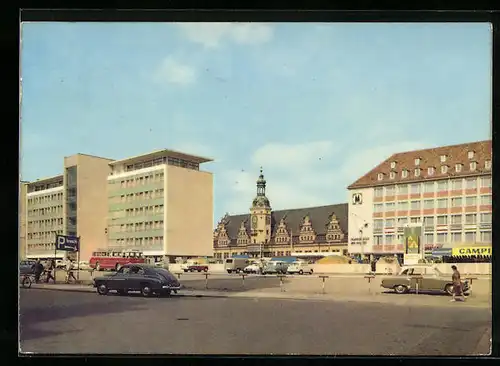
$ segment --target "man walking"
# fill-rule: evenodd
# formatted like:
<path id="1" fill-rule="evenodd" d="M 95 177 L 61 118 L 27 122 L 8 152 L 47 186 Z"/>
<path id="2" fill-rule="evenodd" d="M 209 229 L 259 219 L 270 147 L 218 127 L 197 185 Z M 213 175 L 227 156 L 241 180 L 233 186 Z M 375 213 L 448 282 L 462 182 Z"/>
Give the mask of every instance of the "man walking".
<path id="1" fill-rule="evenodd" d="M 455 265 L 452 265 L 453 275 L 452 273 L 453 290 L 453 295 L 452 293 L 453 298 L 449 301 L 465 301 L 465 297 L 463 291 L 463 290 L 460 273 Z M 457 297 L 461 298 L 459 299 L 461 300 L 457 300 Z"/>
<path id="2" fill-rule="evenodd" d="M 47 274 L 46 283 L 48 283 L 51 278 L 55 284 L 54 270 L 55 272 L 56 267 L 55 260 L 53 259 L 49 261 L 49 264 L 47 270 Z"/>
<path id="3" fill-rule="evenodd" d="M 70 278 L 72 278 L 75 283 L 77 279 L 75 277 L 73 273 L 73 269 L 74 265 L 73 266 L 73 261 L 70 259 L 67 264 L 66 267 L 67 274 L 66 279 L 66 283 L 69 283 Z"/>

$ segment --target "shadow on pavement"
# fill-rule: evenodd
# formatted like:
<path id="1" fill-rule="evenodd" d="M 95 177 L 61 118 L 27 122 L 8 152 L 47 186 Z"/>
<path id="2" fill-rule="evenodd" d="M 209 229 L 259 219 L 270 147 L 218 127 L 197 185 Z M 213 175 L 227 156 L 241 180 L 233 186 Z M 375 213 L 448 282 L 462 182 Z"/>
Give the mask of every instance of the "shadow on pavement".
<path id="1" fill-rule="evenodd" d="M 198 279 L 194 280 L 181 278 L 181 283 L 189 290 L 211 290 L 233 292 L 243 292 L 262 289 L 276 288 L 280 288 L 280 281 L 278 277 L 267 277 L 245 276 L 244 283 L 240 276 L 234 276 L 233 278 L 213 279 L 208 278 L 208 284 L 207 288 L 205 279 Z M 287 282 L 285 278 L 284 282 L 285 286 Z"/>
<path id="2" fill-rule="evenodd" d="M 138 311 L 147 309 L 149 300 L 159 299 L 156 297 L 144 298 L 139 294 L 132 294 L 123 296 L 111 294 L 107 296 L 99 296 L 95 294 L 82 293 L 78 296 L 85 296 L 83 297 L 74 297 L 75 293 L 69 293 L 65 294 L 69 300 L 60 305 L 51 303 L 48 299 L 50 291 L 46 291 L 45 299 L 37 300 L 37 294 L 29 290 L 23 290 L 20 295 L 19 320 L 20 339 L 23 341 L 61 334 L 56 329 L 48 330 L 40 329 L 36 327 L 38 323 L 48 322 L 77 317 L 81 317 Z M 139 297 L 145 300 L 140 302 L 132 301 L 117 301 L 117 298 L 125 298 L 130 297 L 135 298 Z M 185 298 L 172 296 L 170 297 L 161 297 L 169 301 L 174 301 Z M 71 294 L 74 296 L 71 300 Z"/>

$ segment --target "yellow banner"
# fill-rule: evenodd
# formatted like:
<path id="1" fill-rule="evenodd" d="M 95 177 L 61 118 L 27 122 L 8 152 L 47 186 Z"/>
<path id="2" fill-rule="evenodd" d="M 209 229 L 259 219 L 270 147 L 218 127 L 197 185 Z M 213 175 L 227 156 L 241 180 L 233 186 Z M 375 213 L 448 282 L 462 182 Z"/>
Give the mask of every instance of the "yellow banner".
<path id="1" fill-rule="evenodd" d="M 476 255 L 491 256 L 492 251 L 492 247 L 460 247 L 458 248 L 452 248 L 452 255 L 455 256 L 472 256 Z"/>

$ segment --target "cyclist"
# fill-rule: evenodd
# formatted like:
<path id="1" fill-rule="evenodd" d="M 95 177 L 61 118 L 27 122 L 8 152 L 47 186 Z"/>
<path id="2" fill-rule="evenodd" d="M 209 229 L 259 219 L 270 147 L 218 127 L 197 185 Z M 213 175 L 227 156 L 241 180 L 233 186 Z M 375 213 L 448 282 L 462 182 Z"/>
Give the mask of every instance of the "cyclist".
<path id="1" fill-rule="evenodd" d="M 40 260 L 41 259 L 37 259 L 36 264 L 35 262 L 33 270 L 34 268 L 35 283 L 38 283 L 40 279 L 40 277 L 44 271 L 44 267 Z"/>

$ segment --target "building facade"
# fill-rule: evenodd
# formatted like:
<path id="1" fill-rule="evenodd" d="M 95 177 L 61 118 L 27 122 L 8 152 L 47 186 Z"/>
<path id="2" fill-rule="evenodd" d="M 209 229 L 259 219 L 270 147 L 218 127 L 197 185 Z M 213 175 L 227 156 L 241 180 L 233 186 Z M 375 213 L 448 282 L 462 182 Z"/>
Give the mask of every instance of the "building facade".
<path id="1" fill-rule="evenodd" d="M 170 150 L 162 150 L 147 154 L 109 163 L 111 170 L 107 178 L 108 190 L 108 249 L 142 251 L 146 256 L 160 258 L 173 262 L 177 256 L 212 256 L 213 190 L 213 173 L 199 170 L 200 164 L 213 161 L 209 159 Z"/>
<path id="2" fill-rule="evenodd" d="M 317 254 L 336 255 L 347 254 L 347 216 L 348 204 L 343 204 L 275 211 L 272 210 L 270 202 L 265 193 L 266 181 L 261 169 L 261 173 L 257 181 L 257 194 L 252 203 L 249 213 L 240 215 L 227 215 L 220 220 L 213 234 L 214 257 L 221 259 L 227 258 L 233 255 L 248 255 L 252 257 L 264 257 Z"/>
<path id="3" fill-rule="evenodd" d="M 444 247 L 451 247 L 465 243 L 472 244 L 491 244 L 492 186 L 492 149 L 491 140 L 394 154 L 348 187 L 349 211 L 349 253 L 370 255 L 403 254 L 403 232 L 406 224 L 421 225 L 423 243 L 427 252 Z"/>
<path id="4" fill-rule="evenodd" d="M 27 202 L 26 197 L 28 186 L 27 181 L 21 181 L 19 188 L 19 230 L 19 259 L 21 260 L 26 259 L 26 238 L 27 230 L 26 232 L 27 227 L 26 220 L 26 208 Z"/>
<path id="5" fill-rule="evenodd" d="M 41 179 L 27 184 L 26 205 L 26 258 L 47 258 L 55 255 L 55 242 L 57 234 L 64 235 L 64 178 L 62 174 L 57 176 Z M 58 253 L 60 258 L 64 253 Z"/>
<path id="6" fill-rule="evenodd" d="M 106 245 L 107 185 L 107 180 L 110 159 L 83 154 L 78 154 L 64 158 L 63 168 L 64 174 L 27 183 L 26 206 L 27 237 L 26 246 L 26 258 L 64 258 L 70 253 L 55 251 L 55 241 L 56 235 L 71 235 L 80 237 L 80 251 L 79 255 L 81 260 L 88 260 L 93 251 L 98 248 Z M 77 255 L 70 254 L 75 260 Z"/>

